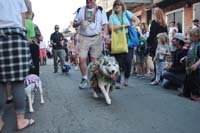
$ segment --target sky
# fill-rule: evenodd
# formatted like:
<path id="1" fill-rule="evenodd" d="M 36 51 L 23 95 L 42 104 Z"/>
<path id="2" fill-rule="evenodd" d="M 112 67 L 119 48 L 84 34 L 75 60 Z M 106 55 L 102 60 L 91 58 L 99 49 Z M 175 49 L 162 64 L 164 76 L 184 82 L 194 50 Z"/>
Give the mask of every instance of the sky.
<path id="1" fill-rule="evenodd" d="M 36 24 L 37 24 L 41 31 L 43 36 L 44 36 L 44 40 L 47 44 L 48 43 L 51 33 L 55 32 L 54 31 L 54 27 L 57 23 L 60 27 L 60 32 L 63 29 L 68 27 L 71 21 L 73 21 L 74 17 L 74 12 L 80 7 L 84 5 L 85 5 L 85 0 L 31 0 L 32 4 L 33 11 L 35 15 L 33 22 Z"/>

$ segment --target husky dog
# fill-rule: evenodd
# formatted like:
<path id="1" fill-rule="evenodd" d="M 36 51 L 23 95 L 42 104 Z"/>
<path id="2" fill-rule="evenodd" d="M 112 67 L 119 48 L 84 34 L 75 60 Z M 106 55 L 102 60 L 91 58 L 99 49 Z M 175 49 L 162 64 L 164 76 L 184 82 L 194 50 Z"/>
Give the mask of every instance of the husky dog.
<path id="1" fill-rule="evenodd" d="M 32 106 L 34 102 L 34 92 L 37 92 L 39 89 L 41 104 L 44 104 L 43 92 L 42 83 L 40 79 L 37 75 L 33 74 L 31 74 L 27 76 L 26 77 L 24 81 L 24 82 L 26 86 L 25 91 L 26 95 L 28 98 L 29 108 L 29 112 L 34 112 L 33 106 Z"/>
<path id="2" fill-rule="evenodd" d="M 98 61 L 92 62 L 88 65 L 87 72 L 89 80 L 90 85 L 93 90 L 93 96 L 97 98 L 99 96 L 96 94 L 101 93 L 104 95 L 107 104 L 111 104 L 111 99 L 109 95 L 109 94 L 112 90 L 114 87 L 115 82 L 115 78 L 119 72 L 119 66 L 115 58 L 114 57 L 106 56 L 101 56 L 101 57 L 96 60 Z"/>

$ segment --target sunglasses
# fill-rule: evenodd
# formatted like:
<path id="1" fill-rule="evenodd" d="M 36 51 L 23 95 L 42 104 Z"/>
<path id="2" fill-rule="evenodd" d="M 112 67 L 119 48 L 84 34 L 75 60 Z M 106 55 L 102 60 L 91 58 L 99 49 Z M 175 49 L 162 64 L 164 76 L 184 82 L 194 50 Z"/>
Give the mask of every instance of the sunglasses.
<path id="1" fill-rule="evenodd" d="M 122 6 L 122 4 L 120 3 L 116 3 L 115 2 L 114 7 L 118 6 Z"/>

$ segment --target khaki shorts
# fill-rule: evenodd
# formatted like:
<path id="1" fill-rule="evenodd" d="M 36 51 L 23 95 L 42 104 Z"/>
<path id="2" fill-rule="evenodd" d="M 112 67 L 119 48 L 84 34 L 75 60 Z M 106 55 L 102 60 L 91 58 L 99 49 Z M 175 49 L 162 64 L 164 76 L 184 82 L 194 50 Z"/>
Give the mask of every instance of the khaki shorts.
<path id="1" fill-rule="evenodd" d="M 91 57 L 96 58 L 98 58 L 102 53 L 103 47 L 102 43 L 102 39 L 101 35 L 98 35 L 94 37 L 88 37 L 81 35 L 79 35 L 79 40 L 78 47 L 79 53 L 79 57 L 83 58 L 87 58 L 88 54 L 89 51 L 91 56 Z"/>

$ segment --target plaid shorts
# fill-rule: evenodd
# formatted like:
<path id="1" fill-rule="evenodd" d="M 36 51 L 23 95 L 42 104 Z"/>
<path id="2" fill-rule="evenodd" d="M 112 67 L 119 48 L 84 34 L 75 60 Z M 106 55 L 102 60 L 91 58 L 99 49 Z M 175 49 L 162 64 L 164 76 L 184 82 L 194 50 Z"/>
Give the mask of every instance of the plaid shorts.
<path id="1" fill-rule="evenodd" d="M 23 81 L 28 73 L 30 68 L 30 51 L 28 42 L 26 32 L 24 29 L 20 28 L 0 28 L 0 82 L 6 82 Z"/>

